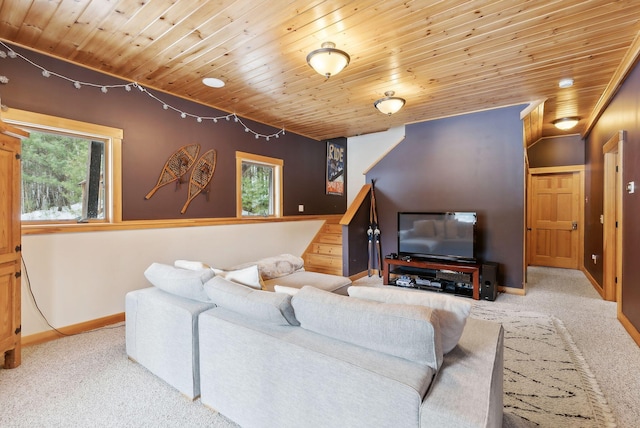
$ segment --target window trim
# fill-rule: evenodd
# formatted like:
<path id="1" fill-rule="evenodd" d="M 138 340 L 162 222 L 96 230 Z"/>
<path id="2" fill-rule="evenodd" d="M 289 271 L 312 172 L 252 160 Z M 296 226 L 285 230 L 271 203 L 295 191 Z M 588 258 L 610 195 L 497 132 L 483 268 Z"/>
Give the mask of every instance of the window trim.
<path id="1" fill-rule="evenodd" d="M 80 224 L 76 222 L 62 221 L 48 221 L 23 223 L 22 227 L 23 231 L 32 228 L 43 229 L 58 228 L 62 225 L 72 224 L 78 227 L 85 227 L 98 224 L 112 224 L 122 222 L 122 172 L 121 167 L 123 130 L 116 128 L 32 112 L 10 108 L 1 114 L 4 121 L 18 127 L 44 132 L 55 132 L 85 138 L 93 138 L 105 142 L 105 210 L 105 220 L 92 220 L 87 223 Z"/>
<path id="2" fill-rule="evenodd" d="M 263 218 L 280 218 L 283 214 L 283 169 L 284 161 L 280 159 L 238 151 L 236 151 L 236 218 L 260 218 L 256 216 L 242 216 L 242 162 L 249 162 L 274 167 L 274 214 Z"/>

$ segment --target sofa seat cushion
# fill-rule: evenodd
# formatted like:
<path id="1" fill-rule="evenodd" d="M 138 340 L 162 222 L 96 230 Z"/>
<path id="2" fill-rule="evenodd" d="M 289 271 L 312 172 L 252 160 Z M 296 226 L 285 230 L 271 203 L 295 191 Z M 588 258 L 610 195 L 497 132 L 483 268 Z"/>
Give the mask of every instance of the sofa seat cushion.
<path id="1" fill-rule="evenodd" d="M 461 298 L 427 291 L 413 290 L 406 290 L 390 287 L 377 287 L 353 286 L 348 288 L 348 294 L 353 297 L 387 303 L 420 305 L 435 309 L 438 313 L 439 325 L 442 338 L 442 347 L 445 354 L 451 351 L 457 344 L 463 332 L 466 322 L 471 310 L 471 303 Z"/>
<path id="2" fill-rule="evenodd" d="M 281 428 L 297 427 L 363 427 L 386 426 L 418 427 L 419 408 L 436 371 L 427 366 L 331 338 L 294 326 L 276 326 L 262 323 L 219 307 L 200 314 L 201 342 L 202 403 L 213 408 L 243 426 L 269 426 Z"/>
<path id="3" fill-rule="evenodd" d="M 350 279 L 346 277 L 302 270 L 299 270 L 291 274 L 274 279 L 264 280 L 265 290 L 274 291 L 275 284 L 287 287 L 297 288 L 301 288 L 306 285 L 309 285 L 319 289 L 345 295 L 347 294 L 347 288 L 353 283 Z"/>
<path id="4" fill-rule="evenodd" d="M 437 370 L 441 363 L 443 356 L 436 312 L 424 306 L 386 304 L 342 296 L 305 285 L 291 300 L 297 318 L 303 328 L 330 337 L 370 349 L 426 365 Z"/>
<path id="5" fill-rule="evenodd" d="M 215 276 L 204 285 L 205 291 L 212 302 L 219 306 L 247 316 L 253 318 L 276 325 L 299 325 L 294 313 L 291 303 L 291 296 L 283 293 L 276 293 L 254 289 L 228 280 L 219 276 Z"/>

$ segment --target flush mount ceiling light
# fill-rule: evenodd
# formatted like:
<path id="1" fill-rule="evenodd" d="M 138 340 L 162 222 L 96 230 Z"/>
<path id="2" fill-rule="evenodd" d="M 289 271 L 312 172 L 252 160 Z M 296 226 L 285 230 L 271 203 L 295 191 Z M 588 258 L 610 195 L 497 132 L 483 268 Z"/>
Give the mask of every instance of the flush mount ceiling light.
<path id="1" fill-rule="evenodd" d="M 561 130 L 568 130 L 572 128 L 577 125 L 580 119 L 581 118 L 575 117 L 565 117 L 563 118 L 557 119 L 552 122 L 555 127 Z"/>
<path id="2" fill-rule="evenodd" d="M 308 64 L 318 73 L 328 78 L 342 71 L 350 62 L 350 56 L 345 52 L 341 50 L 335 49 L 335 44 L 331 42 L 326 42 L 322 44 L 320 49 L 315 50 L 308 54 L 307 59 Z"/>
<path id="3" fill-rule="evenodd" d="M 395 91 L 387 91 L 384 98 L 379 99 L 375 101 L 374 106 L 381 112 L 387 115 L 391 115 L 399 111 L 403 107 L 405 103 L 405 99 L 398 97 L 394 97 Z"/>
<path id="4" fill-rule="evenodd" d="M 559 81 L 558 86 L 561 88 L 567 88 L 572 87 L 574 83 L 574 79 L 570 78 L 564 78 Z"/>
<path id="5" fill-rule="evenodd" d="M 225 86 L 225 83 L 221 80 L 217 78 L 207 77 L 202 79 L 203 84 L 210 87 L 215 88 L 221 88 Z"/>

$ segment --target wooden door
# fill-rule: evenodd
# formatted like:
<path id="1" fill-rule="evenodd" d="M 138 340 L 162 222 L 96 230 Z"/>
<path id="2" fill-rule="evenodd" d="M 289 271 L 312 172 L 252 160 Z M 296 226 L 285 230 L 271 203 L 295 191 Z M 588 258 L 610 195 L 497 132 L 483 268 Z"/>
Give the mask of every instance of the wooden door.
<path id="1" fill-rule="evenodd" d="M 24 136 L 29 134 L 0 122 L 0 272 L 0 363 L 6 368 L 13 368 L 18 366 L 21 361 L 20 343 L 21 337 L 20 271 L 21 263 L 20 192 L 21 188 L 19 155 L 22 142 L 15 135 Z"/>
<path id="2" fill-rule="evenodd" d="M 578 269 L 580 252 L 579 233 L 582 227 L 580 223 L 581 216 L 580 212 L 581 178 L 578 172 L 565 172 L 531 175 L 531 196 L 530 241 L 530 264 L 543 266 Z"/>

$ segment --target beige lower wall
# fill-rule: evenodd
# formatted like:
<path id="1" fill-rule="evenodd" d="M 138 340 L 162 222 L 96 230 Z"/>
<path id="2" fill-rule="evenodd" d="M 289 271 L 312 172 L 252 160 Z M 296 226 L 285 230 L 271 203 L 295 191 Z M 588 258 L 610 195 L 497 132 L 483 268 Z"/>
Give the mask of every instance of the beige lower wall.
<path id="1" fill-rule="evenodd" d="M 213 266 L 226 267 L 263 257 L 285 253 L 301 255 L 322 224 L 321 220 L 250 224 L 112 231 L 78 233 L 59 233 L 23 236 L 22 243 L 24 262 L 22 280 L 22 335 L 27 336 L 50 330 L 38 312 L 28 289 L 29 281 L 40 309 L 54 327 L 60 328 L 124 312 L 124 297 L 127 292 L 150 286 L 142 274 L 152 262 L 172 264 L 176 259 L 200 260 Z"/>

